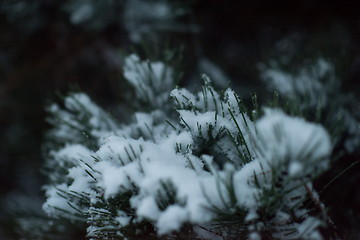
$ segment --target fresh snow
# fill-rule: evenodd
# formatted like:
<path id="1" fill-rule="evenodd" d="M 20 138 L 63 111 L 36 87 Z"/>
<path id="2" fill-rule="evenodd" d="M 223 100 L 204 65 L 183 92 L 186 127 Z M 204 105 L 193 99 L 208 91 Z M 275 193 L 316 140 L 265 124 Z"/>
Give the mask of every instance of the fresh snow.
<path id="1" fill-rule="evenodd" d="M 258 211 L 264 207 L 260 200 L 272 187 L 271 183 L 281 175 L 284 180 L 282 184 L 283 190 L 296 189 L 283 194 L 282 202 L 277 205 L 272 223 L 283 222 L 286 229 L 290 214 L 298 213 L 300 218 L 306 216 L 307 212 L 298 207 L 292 212 L 287 212 L 306 198 L 308 188 L 316 195 L 310 184 L 311 176 L 327 168 L 332 145 L 328 134 L 322 126 L 308 122 L 301 118 L 289 116 L 278 109 L 264 109 L 265 115 L 254 122 L 240 109 L 238 96 L 228 88 L 222 97 L 212 88 L 210 80 L 205 76 L 205 85 L 201 91 L 194 94 L 185 89 L 176 88 L 172 91 L 172 70 L 160 62 L 142 62 L 137 55 L 131 55 L 125 59 L 124 75 L 127 81 L 134 86 L 138 99 L 151 101 L 154 108 L 151 112 L 135 112 L 132 123 L 121 125 L 106 117 L 106 125 L 102 120 L 104 111 L 83 94 L 75 94 L 65 99 L 65 105 L 70 111 L 77 110 L 82 115 L 80 107 L 85 106 L 90 128 L 97 129 L 92 135 L 96 140 L 96 146 L 92 148 L 82 145 L 80 135 L 78 141 L 69 141 L 57 150 L 50 151 L 48 165 L 65 169 L 63 175 L 59 172 L 52 178 L 52 183 L 46 186 L 47 200 L 42 208 L 51 216 L 80 219 L 78 211 L 82 211 L 90 223 L 95 219 L 101 219 L 94 206 L 98 203 L 109 204 L 110 200 L 129 192 L 133 193 L 128 200 L 136 215 L 132 215 L 124 208 L 110 214 L 108 209 L 104 208 L 104 214 L 122 227 L 129 225 L 136 221 L 149 220 L 155 225 L 159 235 L 167 234 L 180 229 L 186 222 L 201 226 L 210 224 L 219 217 L 215 210 L 219 210 L 226 214 L 236 214 L 240 211 L 245 213 L 242 222 L 249 223 L 262 219 Z M 79 126 L 79 119 L 54 105 L 50 111 L 59 113 L 63 118 Z M 167 103 L 170 94 L 179 115 L 175 118 L 160 106 Z M 305 221 L 300 225 L 296 225 L 299 233 L 315 239 L 317 235 L 315 226 L 310 233 L 305 233 L 303 227 L 309 223 Z M 55 125 L 55 137 L 71 134 L 70 129 Z M 173 201 L 159 206 L 159 198 L 166 198 L 166 194 L 171 194 Z M 249 233 L 249 239 L 259 239 L 260 226 Z M 73 196 L 74 191 L 85 196 L 88 205 Z M 88 229 L 89 236 L 101 229 L 91 225 Z M 174 123 L 174 128 L 165 122 L 166 119 Z M 229 186 L 233 186 L 233 192 L 229 193 Z M 157 94 L 153 89 L 160 89 Z M 211 151 L 204 151 L 206 147 Z M 287 174 L 282 176 L 284 170 Z"/>
<path id="2" fill-rule="evenodd" d="M 330 156 L 332 146 L 331 145 L 330 137 L 324 128 L 320 125 L 307 122 L 303 119 L 298 117 L 291 117 L 286 115 L 280 110 L 265 109 L 265 116 L 256 122 L 256 129 L 258 133 L 258 154 L 263 163 L 273 166 L 288 165 L 289 175 L 310 174 L 315 172 L 317 168 L 324 169 L 328 166 L 328 161 L 325 160 Z"/>

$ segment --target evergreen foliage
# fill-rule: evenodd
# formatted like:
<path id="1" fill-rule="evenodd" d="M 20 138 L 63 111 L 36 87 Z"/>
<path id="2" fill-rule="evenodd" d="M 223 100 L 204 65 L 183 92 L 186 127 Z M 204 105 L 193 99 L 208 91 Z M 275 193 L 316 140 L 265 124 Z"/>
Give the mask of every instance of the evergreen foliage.
<path id="1" fill-rule="evenodd" d="M 211 81 L 205 74 L 203 78 L 204 84 L 199 92 L 193 93 L 184 88 L 175 87 L 175 69 L 161 62 L 143 61 L 135 54 L 125 57 L 124 77 L 134 89 L 134 95 L 130 102 L 137 111 L 133 113 L 132 121 L 128 123 L 119 122 L 98 106 L 84 93 L 72 93 L 65 97 L 63 108 L 55 104 L 47 108 L 50 114 L 49 121 L 53 127 L 47 137 L 45 170 L 49 180 L 45 187 L 47 199 L 42 207 L 50 218 L 69 221 L 85 227 L 88 239 L 190 239 L 322 239 L 319 228 L 331 223 L 317 192 L 311 182 L 329 167 L 334 140 L 321 124 L 306 121 L 301 117 L 288 115 L 274 103 L 271 107 L 258 108 L 256 95 L 253 96 L 254 105 L 252 110 L 247 110 L 240 97 L 230 88 L 220 92 L 212 87 Z"/>
<path id="2" fill-rule="evenodd" d="M 354 94 L 341 92 L 341 82 L 338 78 L 333 64 L 324 58 L 317 58 L 305 61 L 296 69 L 289 69 L 290 62 L 282 63 L 274 59 L 270 62 L 266 64 L 260 64 L 261 76 L 263 81 L 267 83 L 268 88 L 273 91 L 277 91 L 287 102 L 291 106 L 287 108 L 292 114 L 301 115 L 308 120 L 321 123 L 331 132 L 335 146 L 348 154 L 356 152 L 360 143 L 360 114 L 359 101 Z"/>

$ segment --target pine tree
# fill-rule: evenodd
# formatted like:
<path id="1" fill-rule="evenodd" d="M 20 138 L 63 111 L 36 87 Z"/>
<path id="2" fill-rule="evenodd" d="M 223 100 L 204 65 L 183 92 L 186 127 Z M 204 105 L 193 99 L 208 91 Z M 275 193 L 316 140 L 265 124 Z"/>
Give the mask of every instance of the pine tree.
<path id="1" fill-rule="evenodd" d="M 311 121 L 320 122 L 333 134 L 332 138 L 335 145 L 341 145 L 340 147 L 344 152 L 349 153 L 356 152 L 360 143 L 360 113 L 359 102 L 354 94 L 341 92 L 341 82 L 337 76 L 335 66 L 329 61 L 323 58 L 315 58 L 304 62 L 296 69 L 289 69 L 289 63 L 283 64 L 278 60 L 272 59 L 271 63 L 261 64 L 261 77 L 271 91 L 277 91 L 282 98 L 296 106 L 291 107 L 293 114 L 301 115 Z"/>
<path id="2" fill-rule="evenodd" d="M 49 183 L 45 186 L 47 200 L 42 207 L 49 217 L 60 223 L 65 221 L 86 228 L 88 239 L 306 239 L 322 239 L 319 228 L 330 223 L 326 210 L 311 182 L 329 167 L 334 141 L 322 125 L 307 121 L 298 116 L 290 116 L 278 107 L 258 107 L 254 99 L 253 109 L 249 110 L 233 90 L 218 91 L 212 87 L 210 78 L 203 74 L 204 84 L 199 92 L 193 93 L 184 88 L 174 87 L 176 73 L 172 67 L 160 62 L 143 61 L 135 54 L 126 57 L 124 67 L 124 78 L 134 88 L 132 102 L 137 110 L 129 123 L 120 122 L 96 104 L 85 93 L 72 93 L 65 97 L 63 107 L 55 103 L 49 107 L 49 121 L 54 128 L 48 133 L 46 148 L 46 171 Z"/>

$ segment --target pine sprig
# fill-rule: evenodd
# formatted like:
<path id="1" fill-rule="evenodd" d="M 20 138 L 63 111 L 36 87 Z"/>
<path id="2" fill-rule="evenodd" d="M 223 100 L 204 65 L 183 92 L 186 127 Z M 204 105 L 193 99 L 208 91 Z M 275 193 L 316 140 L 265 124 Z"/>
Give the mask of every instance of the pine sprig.
<path id="1" fill-rule="evenodd" d="M 229 88 L 220 93 L 213 88 L 209 77 L 203 76 L 204 85 L 196 94 L 181 88 L 173 88 L 172 68 L 161 62 L 142 61 L 135 55 L 130 55 L 125 62 L 124 71 L 125 79 L 133 86 L 138 107 L 143 106 L 143 112 L 135 112 L 130 123 L 119 124 L 107 117 L 105 122 L 101 122 L 104 112 L 82 95 L 76 94 L 64 99 L 67 110 L 53 107 L 52 111 L 55 127 L 51 132 L 56 140 L 62 140 L 61 144 L 49 151 L 47 167 L 51 182 L 46 187 L 47 200 L 43 207 L 49 215 L 86 223 L 88 238 L 93 239 L 165 239 L 189 237 L 202 239 L 201 230 L 223 239 L 269 237 L 276 239 L 300 239 L 306 236 L 317 236 L 322 217 L 310 216 L 311 210 L 305 203 L 320 204 L 315 191 L 311 186 L 311 182 L 317 175 L 326 170 L 331 151 L 330 139 L 326 131 L 319 125 L 307 122 L 299 117 L 291 117 L 279 109 L 279 98 L 276 94 L 271 108 L 260 108 L 256 95 L 252 95 L 253 109 L 249 114 L 247 108 L 236 93 Z M 315 227 L 303 232 L 304 226 L 309 224 L 310 218 Z M 173 106 L 177 112 L 177 116 L 170 110 Z M 168 95 L 173 99 L 173 105 L 168 100 Z M 82 132 L 87 132 L 87 139 L 83 137 Z M 316 209 L 323 213 L 324 209 Z"/>

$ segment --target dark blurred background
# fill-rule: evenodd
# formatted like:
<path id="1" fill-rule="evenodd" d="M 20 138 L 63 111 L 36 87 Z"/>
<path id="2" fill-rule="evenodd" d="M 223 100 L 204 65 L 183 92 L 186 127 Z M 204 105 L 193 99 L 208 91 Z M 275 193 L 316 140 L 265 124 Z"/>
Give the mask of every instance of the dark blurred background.
<path id="1" fill-rule="evenodd" d="M 290 67 L 296 67 L 305 59 L 321 56 L 331 60 L 336 67 L 336 73 L 343 82 L 341 91 L 350 91 L 359 97 L 360 89 L 357 81 L 360 76 L 360 5 L 353 1 L 256 1 L 198 0 L 186 1 L 106 0 L 102 1 L 82 0 L 22 0 L 2 1 L 0 3 L 0 207 L 0 239 L 18 239 L 20 228 L 17 216 L 22 208 L 40 209 L 43 198 L 41 187 L 47 179 L 40 172 L 42 164 L 42 143 L 44 134 L 49 127 L 45 121 L 46 116 L 45 109 L 47 102 L 56 100 L 56 92 L 65 93 L 74 88 L 83 90 L 107 110 L 124 101 L 125 88 L 121 76 L 122 56 L 121 51 L 130 52 L 132 48 L 140 49 L 145 45 L 160 51 L 164 48 L 163 41 L 168 42 L 170 47 L 184 46 L 183 70 L 185 74 L 182 84 L 201 84 L 200 73 L 205 72 L 214 78 L 215 85 L 222 89 L 231 79 L 231 85 L 245 98 L 249 97 L 249 92 L 257 92 L 260 97 L 267 91 L 259 79 L 258 64 L 281 55 L 291 55 Z M 360 168 L 357 164 L 341 176 L 320 196 L 329 208 L 330 217 L 334 220 L 339 239 L 359 239 L 360 207 Z M 360 157 L 355 153 L 346 156 L 335 163 L 332 169 L 319 180 L 319 186 L 326 183 Z M 14 208 L 20 211 L 8 211 Z"/>

